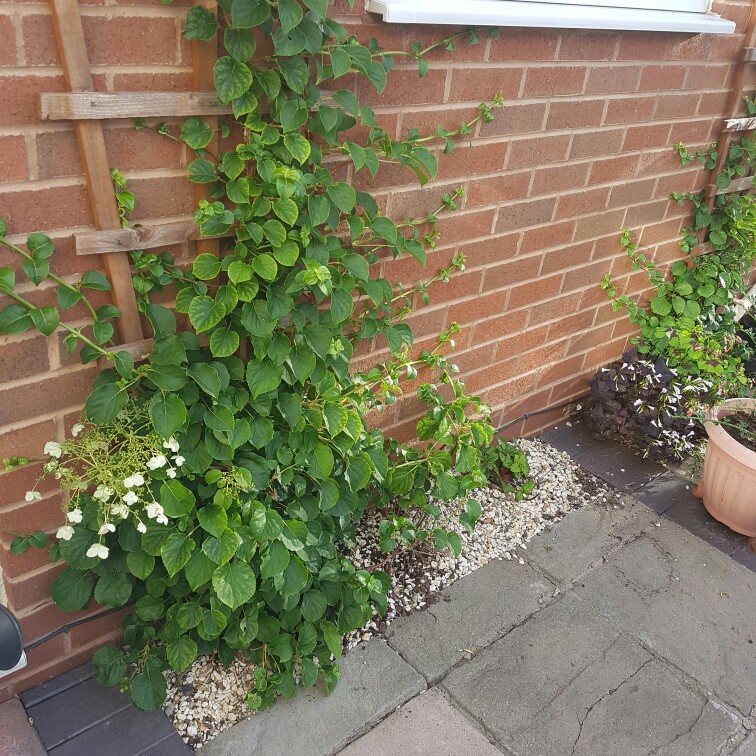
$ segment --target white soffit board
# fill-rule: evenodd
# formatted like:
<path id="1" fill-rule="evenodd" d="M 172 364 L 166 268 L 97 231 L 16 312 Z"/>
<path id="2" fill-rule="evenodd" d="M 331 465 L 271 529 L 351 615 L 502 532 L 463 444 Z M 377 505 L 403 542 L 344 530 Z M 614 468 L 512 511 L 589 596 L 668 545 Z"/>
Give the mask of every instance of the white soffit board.
<path id="1" fill-rule="evenodd" d="M 367 10 L 381 15 L 386 23 L 500 26 L 584 29 L 723 34 L 733 34 L 736 24 L 717 15 L 696 10 L 703 7 L 700 0 L 617 0 L 635 5 L 650 5 L 679 8 L 675 10 L 663 10 L 612 5 L 586 5 L 574 0 L 557 3 L 537 0 L 367 0 Z"/>

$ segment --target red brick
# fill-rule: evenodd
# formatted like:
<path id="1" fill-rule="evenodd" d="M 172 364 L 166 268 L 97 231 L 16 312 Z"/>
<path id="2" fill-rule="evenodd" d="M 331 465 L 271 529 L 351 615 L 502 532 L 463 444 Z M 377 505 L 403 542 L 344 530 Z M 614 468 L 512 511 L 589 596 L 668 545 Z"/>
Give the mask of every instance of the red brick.
<path id="1" fill-rule="evenodd" d="M 562 403 L 566 401 L 582 399 L 587 400 L 590 389 L 590 381 L 595 371 L 591 370 L 573 378 L 569 381 L 563 382 L 553 388 L 550 399 L 550 403 Z M 534 421 L 539 418 L 533 418 Z"/>
<path id="2" fill-rule="evenodd" d="M 389 73 L 387 86 L 383 94 L 379 94 L 369 83 L 363 80 L 360 83 L 361 87 L 359 97 L 361 103 L 370 106 L 389 105 L 393 107 L 399 105 L 436 104 L 443 102 L 447 70 L 432 69 L 421 79 L 418 75 L 417 68 L 410 69 L 396 70 Z"/>
<path id="3" fill-rule="evenodd" d="M 494 339 L 498 340 L 505 336 L 522 331 L 526 324 L 527 315 L 527 311 L 518 311 L 516 312 L 508 312 L 497 317 L 489 317 L 485 320 L 475 325 L 472 332 L 472 344 L 480 344 Z"/>
<path id="4" fill-rule="evenodd" d="M 635 228 L 664 220 L 667 214 L 670 204 L 669 200 L 662 199 L 657 201 L 644 203 L 628 209 L 625 219 L 625 225 L 629 228 Z"/>
<path id="5" fill-rule="evenodd" d="M 614 158 L 601 160 L 596 160 L 592 165 L 588 181 L 588 184 L 597 184 L 617 181 L 633 177 L 637 169 L 639 162 L 639 157 L 635 155 Z"/>
<path id="6" fill-rule="evenodd" d="M 518 282 L 534 278 L 538 275 L 541 263 L 540 256 L 533 256 L 522 258 L 518 257 L 495 266 L 489 267 L 485 270 L 484 290 L 489 291 L 504 288 L 510 288 Z"/>
<path id="7" fill-rule="evenodd" d="M 535 170 L 531 194 L 535 196 L 542 194 L 565 191 L 579 188 L 585 184 L 590 166 L 588 163 L 576 164 L 568 163 L 563 165 Z"/>
<path id="8" fill-rule="evenodd" d="M 612 66 L 597 66 L 589 69 L 585 90 L 586 94 L 610 94 L 632 92 L 637 91 L 642 69 L 638 66 Z"/>
<path id="9" fill-rule="evenodd" d="M 507 259 L 516 254 L 520 237 L 520 233 L 502 235 L 474 242 L 460 246 L 459 251 L 467 256 L 467 268 L 472 268 L 490 264 Z"/>
<path id="10" fill-rule="evenodd" d="M 466 207 L 485 206 L 504 203 L 513 200 L 522 199 L 527 196 L 531 174 L 529 170 L 520 172 L 478 179 L 470 182 L 465 202 Z"/>
<path id="11" fill-rule="evenodd" d="M 587 263 L 591 258 L 593 246 L 589 241 L 588 243 L 576 244 L 544 253 L 541 271 L 541 275 L 546 275 L 561 270 L 568 269 L 583 263 Z"/>
<path id="12" fill-rule="evenodd" d="M 7 220 L 10 233 L 20 233 L 78 226 L 87 226 L 93 223 L 86 188 L 78 183 L 70 186 L 60 186 L 34 191 L 18 191 L 0 194 L 0 216 Z"/>
<path id="13" fill-rule="evenodd" d="M 698 66 L 691 65 L 687 67 L 688 74 L 683 88 L 690 90 L 713 89 L 720 89 L 726 86 L 727 81 L 730 70 L 729 66 L 702 65 Z"/>
<path id="14" fill-rule="evenodd" d="M 33 573 L 28 574 L 15 579 L 4 580 L 8 599 L 8 605 L 14 612 L 42 604 L 49 600 L 51 587 L 54 580 L 64 569 L 63 563 L 55 565 L 50 565 Z"/>
<path id="15" fill-rule="evenodd" d="M 437 48 L 426 55 L 426 59 L 434 61 L 442 61 L 458 64 L 462 62 L 479 62 L 483 61 L 486 45 L 486 35 L 482 35 L 479 44 L 469 44 L 467 35 L 454 41 L 455 50 L 447 50 L 442 47 Z M 449 26 L 424 24 L 408 26 L 404 30 L 408 36 L 408 43 L 419 41 L 424 48 L 450 35 Z M 381 22 L 369 27 L 381 42 L 386 28 L 392 26 Z M 392 45 L 391 49 L 400 49 L 396 46 Z M 359 7 L 361 3 L 356 3 L 354 7 Z"/>
<path id="16" fill-rule="evenodd" d="M 417 218 L 426 217 L 429 213 L 437 210 L 440 204 L 439 199 L 445 192 L 452 193 L 461 185 L 459 181 L 443 183 L 433 182 L 432 189 L 428 188 L 423 190 L 415 189 L 408 191 L 393 191 L 390 196 L 390 214 L 397 218 Z M 457 199 L 457 204 L 460 209 L 470 207 L 468 198 Z"/>
<path id="17" fill-rule="evenodd" d="M 586 72 L 585 67 L 571 67 L 563 65 L 557 66 L 545 66 L 527 69 L 523 91 L 523 97 L 551 97 L 579 94 L 583 89 Z"/>
<path id="18" fill-rule="evenodd" d="M 646 149 L 650 147 L 659 147 L 669 144 L 668 137 L 670 126 L 667 124 L 644 124 L 644 125 L 628 127 L 623 146 L 623 150 L 628 152 Z"/>
<path id="19" fill-rule="evenodd" d="M 531 133 L 543 130 L 543 125 L 547 107 L 546 103 L 541 103 L 520 104 L 515 102 L 511 104 L 506 103 L 504 109 L 495 111 L 495 117 L 493 121 L 481 124 L 480 136 L 491 136 L 509 134 Z"/>
<path id="20" fill-rule="evenodd" d="M 588 329 L 592 326 L 594 314 L 591 310 L 579 311 L 571 315 L 559 318 L 550 324 L 547 336 L 547 341 L 551 341 L 562 338 L 566 336 L 571 336 Z M 562 377 L 567 377 L 573 374 L 575 370 L 571 369 Z M 537 311 L 534 310 L 531 315 L 535 315 Z M 577 307 L 579 307 L 580 296 L 578 302 Z"/>
<path id="21" fill-rule="evenodd" d="M 567 102 L 554 102 L 550 104 L 546 130 L 579 129 L 600 126 L 605 104 L 604 100 L 579 100 Z"/>
<path id="22" fill-rule="evenodd" d="M 0 90 L 3 94 L 3 106 L 0 110 L 0 127 L 15 125 L 35 123 L 37 119 L 36 112 L 36 94 L 43 92 L 59 92 L 63 90 L 64 84 L 62 75 L 51 75 L 47 76 L 0 76 Z"/>
<path id="23" fill-rule="evenodd" d="M 82 19 L 90 63 L 94 65 L 150 65 L 173 64 L 177 62 L 177 51 L 178 29 L 175 18 L 110 17 L 84 15 Z M 124 40 L 128 40 L 128 44 L 123 44 Z"/>
<path id="24" fill-rule="evenodd" d="M 709 93 L 701 97 L 697 111 L 697 115 L 707 115 L 722 116 L 726 113 L 729 102 L 730 94 L 726 92 Z"/>
<path id="25" fill-rule="evenodd" d="M 597 263 L 570 270 L 566 272 L 562 286 L 562 292 L 569 292 L 577 289 L 586 288 L 592 286 L 598 286 L 605 275 L 608 271 L 604 262 L 597 262 Z"/>
<path id="26" fill-rule="evenodd" d="M 538 376 L 536 373 L 530 373 L 526 375 L 514 377 L 496 386 L 491 387 L 481 394 L 483 398 L 491 407 L 499 407 L 504 404 L 533 390 L 537 384 Z M 514 364 L 507 368 L 510 376 L 514 370 Z"/>
<path id="27" fill-rule="evenodd" d="M 494 343 L 490 343 L 462 352 L 453 354 L 453 362 L 458 366 L 463 377 L 467 374 L 483 368 L 491 364 L 493 360 L 496 344 Z"/>
<path id="28" fill-rule="evenodd" d="M 491 101 L 497 93 L 501 92 L 506 100 L 517 98 L 523 74 L 523 68 L 510 68 L 496 67 L 487 64 L 484 68 L 462 68 L 454 66 L 451 70 L 451 84 L 449 96 L 449 102 Z"/>
<path id="29" fill-rule="evenodd" d="M 688 117 L 696 113 L 700 97 L 698 93 L 675 95 L 661 95 L 658 99 L 656 109 L 654 116 L 657 119 L 664 119 Z"/>
<path id="30" fill-rule="evenodd" d="M 645 92 L 650 91 L 673 90 L 680 90 L 688 67 L 679 65 L 665 66 L 654 65 L 643 67 L 638 91 Z"/>
<path id="31" fill-rule="evenodd" d="M 546 300 L 554 296 L 559 292 L 562 279 L 562 273 L 546 277 L 542 277 L 535 281 L 518 285 L 511 290 L 508 305 L 508 309 L 515 309 L 519 307 Z"/>
<path id="32" fill-rule="evenodd" d="M 515 61 L 554 60 L 560 35 L 559 30 L 545 30 L 509 28 L 500 29 L 497 38 L 492 40 L 489 61 Z"/>
<path id="33" fill-rule="evenodd" d="M 643 228 L 640 239 L 641 244 L 645 246 L 647 245 L 656 244 L 673 239 L 678 237 L 683 224 L 680 219 L 672 219 L 660 223 L 647 225 Z"/>
<path id="34" fill-rule="evenodd" d="M 41 179 L 66 176 L 83 176 L 83 169 L 80 159 L 74 131 L 70 128 L 64 131 L 45 132 L 36 135 L 37 167 L 38 175 Z M 119 165 L 116 161 L 112 165 Z"/>
<path id="35" fill-rule="evenodd" d="M 604 32 L 596 30 L 582 31 L 565 30 L 563 33 L 558 56 L 560 60 L 568 61 L 577 60 L 611 60 L 618 44 L 619 35 L 615 32 Z"/>
<path id="36" fill-rule="evenodd" d="M 529 327 L 542 323 L 559 319 L 560 320 L 575 312 L 580 302 L 580 295 L 573 293 L 553 298 L 531 309 L 528 323 Z M 552 331 L 552 327 L 549 325 L 549 335 Z M 551 334 L 546 340 L 551 340 Z"/>
<path id="37" fill-rule="evenodd" d="M 598 211 L 606 207 L 610 191 L 609 187 L 598 188 L 571 193 L 562 194 L 559 198 L 555 215 L 555 219 L 568 218 Z"/>
<path id="38" fill-rule="evenodd" d="M 649 201 L 653 195 L 655 180 L 650 178 L 631 181 L 626 181 L 611 188 L 611 193 L 608 205 L 611 208 L 622 207 Z"/>
<path id="39" fill-rule="evenodd" d="M 84 369 L 59 375 L 52 375 L 40 381 L 10 388 L 0 388 L 0 424 L 8 424 L 25 421 L 32 417 L 48 414 L 81 404 L 89 393 L 96 371 L 94 367 Z"/>
<path id="40" fill-rule="evenodd" d="M 441 156 L 439 163 L 438 180 L 464 179 L 464 178 L 482 173 L 492 173 L 502 169 L 507 150 L 506 142 L 480 144 L 476 143 L 471 144 L 461 144 L 449 154 Z"/>
<path id="41" fill-rule="evenodd" d="M 46 420 L 12 430 L 0 431 L 0 447 L 3 456 L 23 456 L 31 458 L 39 455 L 46 442 L 55 439 L 55 428 L 53 420 Z M 5 481 L 6 473 L 0 476 L 0 481 Z"/>
<path id="42" fill-rule="evenodd" d="M 645 32 L 623 32 L 620 38 L 620 43 L 617 55 L 617 60 L 665 60 L 669 41 L 673 35 L 667 33 Z"/>
<path id="43" fill-rule="evenodd" d="M 679 170 L 680 166 L 679 156 L 672 150 L 668 148 L 663 150 L 657 150 L 649 149 L 640 154 L 636 171 L 638 176 L 671 172 Z"/>
<path id="44" fill-rule="evenodd" d="M 619 100 L 613 100 L 609 102 L 605 119 L 605 124 L 630 123 L 650 120 L 657 102 L 658 97 L 645 96 L 643 97 L 632 97 Z"/>
<path id="45" fill-rule="evenodd" d="M 442 110 L 419 110 L 411 109 L 402 111 L 402 124 L 398 134 L 402 138 L 406 138 L 411 129 L 416 129 L 422 135 L 436 134 L 439 125 L 451 132 L 457 130 L 462 122 L 468 122 L 474 119 L 479 113 L 478 106 L 462 105 L 452 103 L 441 106 Z M 395 134 L 397 130 L 398 113 L 388 114 L 384 113 L 376 115 L 379 125 L 391 134 Z M 369 134 L 369 129 L 361 129 L 357 127 L 346 133 L 358 135 L 362 134 L 361 138 L 353 137 L 355 142 L 365 143 Z M 460 147 L 469 141 L 469 137 L 457 139 L 457 143 Z M 494 117 L 498 117 L 502 111 L 498 109 L 493 111 Z"/>
<path id="46" fill-rule="evenodd" d="M 568 353 L 572 354 L 586 351 L 596 346 L 607 342 L 611 336 L 613 327 L 613 323 L 609 323 L 574 336 L 570 341 L 568 349 Z M 618 313 L 615 317 L 621 317 Z"/>
<path id="47" fill-rule="evenodd" d="M 678 122 L 671 125 L 668 143 L 671 144 L 682 142 L 687 145 L 703 144 L 709 141 L 712 125 L 712 121 L 708 119 L 684 122 Z"/>
<path id="48" fill-rule="evenodd" d="M 483 270 L 475 270 L 462 273 L 457 273 L 451 276 L 448 283 L 438 282 L 432 284 L 427 291 L 433 304 L 438 304 L 446 302 L 451 302 L 462 298 L 467 297 L 480 291 L 483 274 Z"/>
<path id="49" fill-rule="evenodd" d="M 575 224 L 575 220 L 570 220 L 565 222 L 551 224 L 537 228 L 526 230 L 523 234 L 523 238 L 520 247 L 520 254 L 527 254 L 531 252 L 542 250 L 560 245 L 566 244 L 571 241 L 574 232 Z"/>
<path id="50" fill-rule="evenodd" d="M 620 153 L 624 133 L 623 129 L 603 129 L 601 130 L 574 134 L 569 159 L 579 159 Z"/>
<path id="51" fill-rule="evenodd" d="M 146 129 L 137 130 L 133 128 L 108 128 L 104 131 L 108 157 L 111 164 L 123 171 L 181 167 L 182 163 L 181 155 L 182 149 L 179 143 L 152 130 Z M 169 130 L 176 136 L 179 129 L 172 126 Z"/>
<path id="52" fill-rule="evenodd" d="M 184 176 L 162 177 L 144 179 L 129 179 L 129 187 L 136 197 L 137 205 L 132 217 L 132 221 L 140 221 L 192 214 L 195 206 L 195 202 L 191 186 Z"/>
<path id="53" fill-rule="evenodd" d="M 566 158 L 569 145 L 569 135 L 559 135 L 557 136 L 547 136 L 518 140 L 512 142 L 507 168 L 511 169 L 527 167 L 562 161 Z"/>
<path id="54" fill-rule="evenodd" d="M 113 77 L 113 90 L 118 91 L 192 91 L 192 73 L 182 72 L 163 73 L 135 72 L 133 73 L 116 73 Z"/>
<path id="55" fill-rule="evenodd" d="M 28 172 L 26 146 L 24 137 L 19 135 L 8 135 L 0 137 L 0 183 L 5 183 L 21 181 L 28 179 Z"/>
<path id="56" fill-rule="evenodd" d="M 575 233 L 575 241 L 580 241 L 605 235 L 616 231 L 617 235 L 621 232 L 625 213 L 624 209 L 619 209 L 581 218 L 578 221 Z"/>
<path id="57" fill-rule="evenodd" d="M 476 321 L 485 319 L 502 312 L 506 301 L 506 292 L 494 292 L 489 294 L 485 294 L 480 296 L 474 300 L 453 305 L 449 308 L 448 323 L 455 322 L 462 324 L 467 323 L 472 323 Z"/>
<path id="58" fill-rule="evenodd" d="M 550 221 L 552 217 L 556 199 L 552 197 L 515 203 L 502 207 L 499 211 L 495 232 L 500 233 L 514 229 L 537 225 Z"/>
<path id="59" fill-rule="evenodd" d="M 50 14 L 35 14 L 31 15 L 24 15 L 21 19 L 22 30 L 26 63 L 29 66 L 46 66 L 59 65 L 59 58 L 57 50 L 57 45 L 53 29 L 52 20 Z"/>
<path id="60" fill-rule="evenodd" d="M 495 212 L 494 208 L 461 213 L 456 213 L 444 216 L 440 219 L 438 226 L 441 236 L 440 244 L 445 246 L 475 238 L 486 236 L 490 234 Z"/>
<path id="61" fill-rule="evenodd" d="M 30 338 L 8 337 L 4 343 L 0 343 L 0 373 L 3 381 L 10 381 L 40 373 L 46 372 L 49 368 L 47 341 L 44 336 L 38 335 Z"/>

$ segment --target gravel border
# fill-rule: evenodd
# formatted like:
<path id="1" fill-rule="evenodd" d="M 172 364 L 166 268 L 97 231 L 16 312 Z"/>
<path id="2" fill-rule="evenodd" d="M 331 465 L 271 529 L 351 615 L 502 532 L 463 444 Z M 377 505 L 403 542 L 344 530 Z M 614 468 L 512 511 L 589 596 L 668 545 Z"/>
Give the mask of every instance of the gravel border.
<path id="1" fill-rule="evenodd" d="M 448 551 L 442 553 L 406 552 L 383 568 L 390 572 L 392 583 L 387 612 L 383 617 L 375 617 L 363 628 L 350 634 L 345 640 L 345 648 L 349 649 L 375 636 L 382 636 L 394 618 L 423 609 L 436 600 L 440 592 L 455 581 L 495 559 L 515 560 L 525 564 L 516 551 L 526 548 L 532 538 L 560 520 L 572 510 L 593 502 L 607 504 L 616 497 L 611 488 L 585 471 L 567 454 L 537 440 L 519 440 L 518 444 L 527 455 L 535 485 L 530 497 L 517 502 L 512 494 L 505 494 L 493 487 L 477 491 L 476 496 L 482 506 L 482 515 L 474 532 L 470 533 L 456 522 L 454 528 L 462 537 L 462 552 L 456 560 Z M 201 657 L 182 675 L 168 674 L 168 696 L 163 707 L 185 741 L 195 749 L 249 715 L 245 699 L 253 677 L 253 667 L 240 657 L 226 671 L 216 658 Z M 351 555 L 359 569 L 369 567 L 386 559 L 377 546 L 380 514 L 365 516 L 358 533 L 356 549 Z M 454 503 L 437 502 L 444 511 Z"/>

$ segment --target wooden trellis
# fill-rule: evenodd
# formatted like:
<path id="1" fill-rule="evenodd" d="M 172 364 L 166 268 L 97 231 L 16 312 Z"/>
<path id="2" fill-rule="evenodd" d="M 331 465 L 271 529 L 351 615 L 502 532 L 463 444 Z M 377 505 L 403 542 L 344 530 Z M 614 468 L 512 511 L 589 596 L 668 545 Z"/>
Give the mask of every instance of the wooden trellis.
<path id="1" fill-rule="evenodd" d="M 741 59 L 735 68 L 727 110 L 731 116 L 725 120 L 722 137 L 719 141 L 718 150 L 718 159 L 712 174 L 716 178 L 724 167 L 734 133 L 750 131 L 756 129 L 756 117 L 738 117 L 743 100 L 746 75 L 749 68 L 753 66 L 756 61 L 756 13 L 752 4 L 751 13 L 745 34 L 745 45 Z M 720 189 L 714 184 L 710 184 L 706 191 L 708 208 L 711 212 L 716 196 L 746 191 L 753 189 L 754 176 L 748 176 L 743 178 L 733 180 L 726 188 Z"/>
<path id="2" fill-rule="evenodd" d="M 153 248 L 198 239 L 198 228 L 192 221 L 157 224 L 139 228 L 122 228 L 110 174 L 111 167 L 107 157 L 102 122 L 109 119 L 170 118 L 200 115 L 207 116 L 211 126 L 217 126 L 217 115 L 232 112 L 216 99 L 213 81 L 213 66 L 217 53 L 215 41 L 192 41 L 193 85 L 196 91 L 187 93 L 159 92 L 101 93 L 94 91 L 78 0 L 50 0 L 56 39 L 68 91 L 63 93 L 43 93 L 38 96 L 38 113 L 41 120 L 73 122 L 97 232 L 74 233 L 76 254 L 103 254 L 104 267 L 112 287 L 112 299 L 123 315 L 118 322 L 118 332 L 122 346 L 138 358 L 148 352 L 150 341 L 145 339 L 131 280 L 129 250 Z M 217 239 L 202 239 L 197 241 L 199 252 L 217 252 Z M 195 200 L 208 198 L 209 187 L 198 184 L 195 188 Z M 213 12 L 217 12 L 216 0 L 200 0 L 199 4 Z M 217 130 L 209 148 L 217 150 Z"/>

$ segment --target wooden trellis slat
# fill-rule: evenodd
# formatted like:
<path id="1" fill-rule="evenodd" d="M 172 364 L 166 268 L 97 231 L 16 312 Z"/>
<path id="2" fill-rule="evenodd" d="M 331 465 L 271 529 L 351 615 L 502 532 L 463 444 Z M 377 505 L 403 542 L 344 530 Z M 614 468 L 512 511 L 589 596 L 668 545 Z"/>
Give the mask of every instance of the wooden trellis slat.
<path id="1" fill-rule="evenodd" d="M 110 254 L 137 249 L 142 250 L 179 244 L 189 241 L 200 241 L 199 226 L 192 220 L 155 224 L 102 231 L 88 231 L 74 234 L 75 251 L 77 255 Z M 219 239 L 234 233 L 230 230 L 228 234 L 211 237 L 207 237 L 202 241 Z"/>
<path id="2" fill-rule="evenodd" d="M 231 108 L 222 104 L 218 99 L 214 92 L 139 92 L 117 93 L 83 92 L 69 92 L 67 93 L 43 93 L 38 95 L 38 112 L 40 119 L 45 121 L 78 120 L 128 119 L 158 117 L 163 118 L 214 115 L 232 113 Z"/>
<path id="3" fill-rule="evenodd" d="M 214 39 L 209 41 L 199 40 L 192 40 L 193 83 L 194 89 L 199 92 L 215 92 L 214 76 L 213 67 L 217 57 L 217 43 Z M 218 117 L 211 117 L 206 120 L 213 131 L 213 137 L 207 146 L 207 150 L 213 154 L 217 154 L 219 149 Z M 197 243 L 197 253 L 204 253 L 219 254 L 219 244 L 217 240 L 209 239 L 199 239 Z M 194 196 L 197 203 L 201 200 L 210 200 L 210 186 L 206 184 L 195 184 Z M 217 0 L 194 0 L 194 5 L 198 5 L 217 15 Z"/>
<path id="4" fill-rule="evenodd" d="M 748 176 L 743 178 L 735 179 L 731 182 L 729 186 L 723 189 L 718 189 L 715 184 L 711 184 L 707 187 L 706 194 L 707 197 L 726 194 L 731 194 L 744 191 L 747 191 L 754 188 L 754 176 Z"/>
<path id="5" fill-rule="evenodd" d="M 95 226 L 99 229 L 120 229 L 120 220 L 112 184 L 101 122 L 88 120 L 75 122 L 77 142 L 87 182 Z M 77 0 L 50 0 L 54 29 L 67 87 L 71 92 L 90 91 L 94 88 L 81 19 Z M 112 287 L 112 302 L 120 309 L 122 316 L 118 321 L 118 329 L 121 340 L 128 343 L 143 340 L 143 334 L 135 295 L 132 284 L 129 258 L 126 251 L 104 257 L 104 266 Z"/>
<path id="6" fill-rule="evenodd" d="M 730 114 L 730 118 L 726 120 L 722 137 L 719 141 L 717 162 L 712 173 L 715 178 L 720 174 L 725 164 L 729 150 L 733 132 L 751 129 L 756 127 L 756 118 L 739 118 L 738 113 L 742 103 L 747 68 L 753 59 L 751 52 L 756 46 L 756 11 L 754 11 L 754 3 L 751 3 L 749 20 L 745 32 L 745 48 L 742 60 L 736 65 L 729 98 L 727 110 Z M 717 193 L 708 192 L 707 207 L 711 212 Z"/>
<path id="7" fill-rule="evenodd" d="M 734 132 L 747 131 L 756 128 L 756 117 L 744 117 L 740 118 L 726 119 L 723 131 L 727 133 Z"/>

